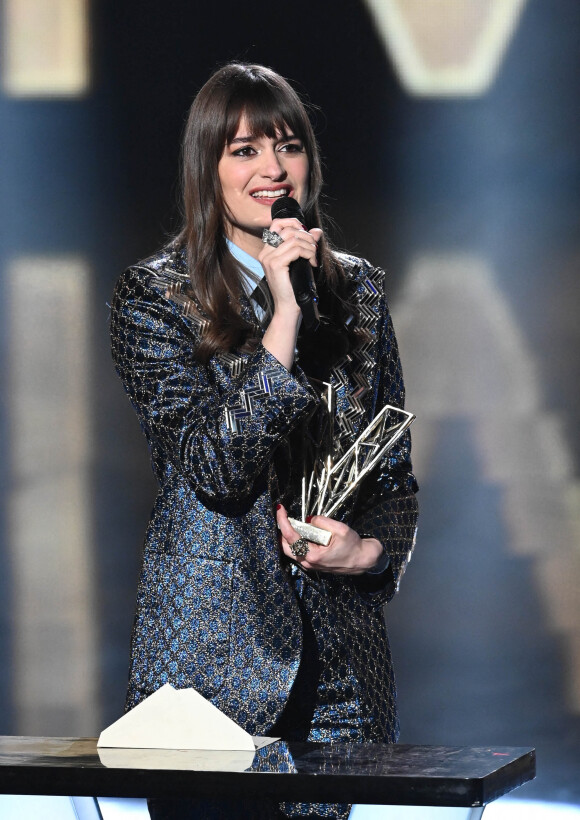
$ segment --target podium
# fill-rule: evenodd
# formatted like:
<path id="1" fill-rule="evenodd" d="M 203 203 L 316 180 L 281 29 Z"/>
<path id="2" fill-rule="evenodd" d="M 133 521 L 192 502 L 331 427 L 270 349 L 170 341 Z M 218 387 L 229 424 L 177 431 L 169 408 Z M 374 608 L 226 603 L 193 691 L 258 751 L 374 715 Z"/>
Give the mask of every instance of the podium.
<path id="1" fill-rule="evenodd" d="M 535 777 L 535 750 L 531 748 L 507 747 L 449 747 L 394 744 L 320 744 L 277 741 L 245 759 L 231 753 L 170 750 L 97 750 L 96 739 L 13 737 L 0 737 L 0 795 L 71 795 L 75 799 L 101 797 L 179 797 L 227 795 L 231 797 L 267 797 L 282 801 L 321 802 L 341 802 L 407 806 L 482 807 Z"/>

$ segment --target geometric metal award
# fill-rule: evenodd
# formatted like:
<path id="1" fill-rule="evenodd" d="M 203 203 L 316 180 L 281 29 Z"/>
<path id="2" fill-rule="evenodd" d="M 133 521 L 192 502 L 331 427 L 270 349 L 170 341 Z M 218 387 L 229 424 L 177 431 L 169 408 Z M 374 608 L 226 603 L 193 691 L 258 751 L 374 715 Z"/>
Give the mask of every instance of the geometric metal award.
<path id="1" fill-rule="evenodd" d="M 306 523 L 307 516 L 314 515 L 332 516 L 405 432 L 415 418 L 413 414 L 400 408 L 386 404 L 343 455 L 335 453 L 332 433 L 330 426 L 324 443 L 315 458 L 312 470 L 302 478 L 302 522 L 289 518 L 290 524 L 300 536 L 319 544 L 327 545 L 331 536 L 330 532 Z M 325 398 L 330 417 L 333 417 L 334 388 L 327 383 L 328 392 Z"/>

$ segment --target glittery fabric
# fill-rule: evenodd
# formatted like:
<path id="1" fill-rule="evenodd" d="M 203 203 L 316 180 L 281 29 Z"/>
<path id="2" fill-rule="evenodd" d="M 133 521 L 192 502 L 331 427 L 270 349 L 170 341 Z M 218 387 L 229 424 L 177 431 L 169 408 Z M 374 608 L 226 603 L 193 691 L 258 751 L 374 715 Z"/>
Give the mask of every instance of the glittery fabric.
<path id="1" fill-rule="evenodd" d="M 195 361 L 194 352 L 204 325 L 192 309 L 183 257 L 166 251 L 129 269 L 119 278 L 112 306 L 111 333 L 114 360 L 149 444 L 153 466 L 160 488 L 146 534 L 133 635 L 127 708 L 131 708 L 166 682 L 178 687 L 193 686 L 253 735 L 267 735 L 293 712 L 292 687 L 304 684 L 312 695 L 312 709 L 300 739 L 394 742 L 398 733 L 393 674 L 382 609 L 397 589 L 413 546 L 416 520 L 415 482 L 411 472 L 409 434 L 405 435 L 337 516 L 361 533 L 381 539 L 392 561 L 381 575 L 343 576 L 303 572 L 279 554 L 274 513 L 275 502 L 296 490 L 294 502 L 287 503 L 291 512 L 298 513 L 298 494 L 291 471 L 282 468 L 289 447 L 321 402 L 299 365 L 289 372 L 261 346 L 254 352 L 214 356 L 206 366 Z M 382 272 L 363 260 L 341 255 L 354 299 L 359 304 L 365 344 L 333 368 L 332 381 L 337 390 L 335 432 L 345 450 L 385 403 L 403 407 L 404 389 L 396 342 L 385 298 Z M 284 804 L 284 815 L 346 818 L 350 807 L 315 804 Z M 249 299 L 242 306 L 248 320 L 254 317 Z"/>

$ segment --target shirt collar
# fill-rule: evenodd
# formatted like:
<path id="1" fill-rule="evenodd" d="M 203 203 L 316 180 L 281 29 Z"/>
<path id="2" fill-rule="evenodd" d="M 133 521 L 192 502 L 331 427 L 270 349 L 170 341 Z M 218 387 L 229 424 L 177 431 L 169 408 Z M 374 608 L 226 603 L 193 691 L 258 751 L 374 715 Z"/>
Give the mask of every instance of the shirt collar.
<path id="1" fill-rule="evenodd" d="M 227 245 L 230 252 L 243 266 L 252 272 L 259 282 L 264 276 L 264 270 L 260 262 L 230 240 L 226 238 Z M 256 286 L 256 281 L 252 279 L 246 274 L 244 270 L 240 271 L 248 294 L 251 294 Z"/>

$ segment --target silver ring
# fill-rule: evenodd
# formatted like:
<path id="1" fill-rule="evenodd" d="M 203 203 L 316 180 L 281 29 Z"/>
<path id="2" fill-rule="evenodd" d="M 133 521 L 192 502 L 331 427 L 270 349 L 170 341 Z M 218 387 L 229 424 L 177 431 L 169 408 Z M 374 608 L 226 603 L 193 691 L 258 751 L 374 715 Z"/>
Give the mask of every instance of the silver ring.
<path id="1" fill-rule="evenodd" d="M 290 549 L 293 554 L 296 558 L 304 558 L 307 554 L 309 550 L 309 543 L 307 538 L 301 537 L 296 541 L 292 544 L 290 544 Z"/>
<path id="2" fill-rule="evenodd" d="M 282 237 L 277 233 L 268 229 L 263 229 L 262 239 L 263 243 L 271 246 L 277 248 L 284 241 Z"/>

